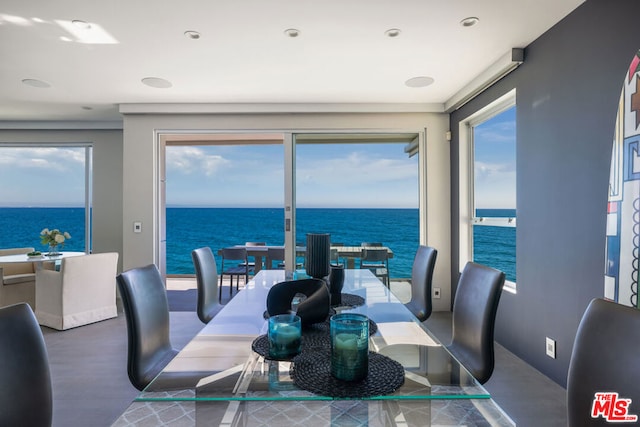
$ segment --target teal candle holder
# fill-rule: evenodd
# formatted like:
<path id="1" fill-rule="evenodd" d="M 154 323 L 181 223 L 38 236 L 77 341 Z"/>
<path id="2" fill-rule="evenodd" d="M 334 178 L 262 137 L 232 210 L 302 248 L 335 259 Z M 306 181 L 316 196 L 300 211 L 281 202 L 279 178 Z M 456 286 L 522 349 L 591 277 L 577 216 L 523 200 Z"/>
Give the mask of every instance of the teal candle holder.
<path id="1" fill-rule="evenodd" d="M 331 350 L 331 373 L 335 378 L 346 381 L 359 381 L 367 377 L 368 371 L 369 349 L 368 350 L 369 334 L 369 320 L 366 315 L 351 313 L 340 313 L 331 317 L 330 322 Z"/>
<path id="2" fill-rule="evenodd" d="M 284 359 L 292 357 L 300 353 L 301 347 L 301 318 L 293 314 L 282 314 L 270 317 L 268 327 L 269 353 L 270 357 L 276 359 Z"/>

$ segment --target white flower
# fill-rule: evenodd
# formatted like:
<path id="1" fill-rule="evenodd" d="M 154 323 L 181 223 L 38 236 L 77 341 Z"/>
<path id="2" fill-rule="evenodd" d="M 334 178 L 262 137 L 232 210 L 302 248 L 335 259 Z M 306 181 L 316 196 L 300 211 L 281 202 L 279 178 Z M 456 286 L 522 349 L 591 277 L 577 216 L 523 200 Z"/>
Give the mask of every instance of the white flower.
<path id="1" fill-rule="evenodd" d="M 52 229 L 44 228 L 40 233 L 40 239 L 42 244 L 56 247 L 55 246 L 59 245 L 63 247 L 66 240 L 71 238 L 71 235 L 67 232 L 62 232 L 58 229 Z"/>

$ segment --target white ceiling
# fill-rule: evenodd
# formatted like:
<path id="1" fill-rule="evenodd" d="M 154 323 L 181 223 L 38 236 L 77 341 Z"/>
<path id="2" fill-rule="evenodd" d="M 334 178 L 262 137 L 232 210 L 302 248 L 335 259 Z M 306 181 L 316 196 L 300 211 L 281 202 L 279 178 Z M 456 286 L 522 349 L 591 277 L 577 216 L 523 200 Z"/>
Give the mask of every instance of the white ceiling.
<path id="1" fill-rule="evenodd" d="M 3 0 L 0 6 L 0 121 L 36 120 L 91 121 L 120 121 L 119 105 L 128 103 L 289 104 L 414 104 L 417 109 L 435 111 L 476 76 L 513 48 L 526 46 L 578 6 L 584 0 L 181 0 L 118 0 L 98 1 L 76 0 Z M 430 76 L 436 81 L 424 88 L 408 88 L 404 81 L 417 76 Z M 173 83 L 171 88 L 152 88 L 140 83 L 144 77 L 160 77 Z M 39 79 L 51 85 L 48 89 L 23 85 L 22 79 Z M 463 27 L 459 21 L 472 15 L 480 19 L 474 27 Z M 90 31 L 71 25 L 72 19 L 90 22 Z M 287 37 L 283 32 L 291 27 L 301 31 L 297 38 Z M 183 34 L 190 29 L 202 33 L 196 41 Z M 386 29 L 401 29 L 399 37 L 385 37 Z M 110 39 L 111 43 L 97 43 L 87 38 Z"/>

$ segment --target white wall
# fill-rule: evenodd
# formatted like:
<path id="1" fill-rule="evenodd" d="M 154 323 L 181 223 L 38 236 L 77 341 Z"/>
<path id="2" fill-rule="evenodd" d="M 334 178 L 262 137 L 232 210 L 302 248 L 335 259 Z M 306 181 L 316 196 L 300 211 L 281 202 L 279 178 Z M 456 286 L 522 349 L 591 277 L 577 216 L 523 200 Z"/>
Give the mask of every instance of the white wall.
<path id="1" fill-rule="evenodd" d="M 159 221 L 154 214 L 157 201 L 158 148 L 157 133 L 161 131 L 208 132 L 269 132 L 298 133 L 323 130 L 383 132 L 422 132 L 426 129 L 427 204 L 426 243 L 437 248 L 439 252 L 434 279 L 436 286 L 442 287 L 442 298 L 434 301 L 434 310 L 449 310 L 450 280 L 450 209 L 449 144 L 445 137 L 449 124 L 448 114 L 430 113 L 365 113 L 279 114 L 124 114 L 123 178 L 125 183 L 123 194 L 123 267 L 127 269 L 156 262 L 159 252 L 154 234 Z M 141 221 L 143 225 L 142 233 L 133 233 L 134 221 Z"/>

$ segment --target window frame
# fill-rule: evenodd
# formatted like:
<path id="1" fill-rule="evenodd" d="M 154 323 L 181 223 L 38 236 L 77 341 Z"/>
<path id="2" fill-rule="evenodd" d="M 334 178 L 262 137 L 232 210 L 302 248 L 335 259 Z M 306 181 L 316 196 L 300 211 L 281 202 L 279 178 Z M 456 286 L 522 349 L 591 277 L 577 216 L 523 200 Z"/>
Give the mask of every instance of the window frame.
<path id="1" fill-rule="evenodd" d="M 474 140 L 474 128 L 495 116 L 511 108 L 516 107 L 516 88 L 510 91 L 459 122 L 459 255 L 459 269 L 460 273 L 466 263 L 473 260 L 473 225 L 483 222 L 489 225 L 498 225 L 515 226 L 515 218 L 510 223 L 508 218 L 501 220 L 486 218 L 482 219 L 475 217 L 475 163 L 473 138 Z M 506 280 L 504 290 L 513 293 L 517 293 L 516 282 Z"/>

